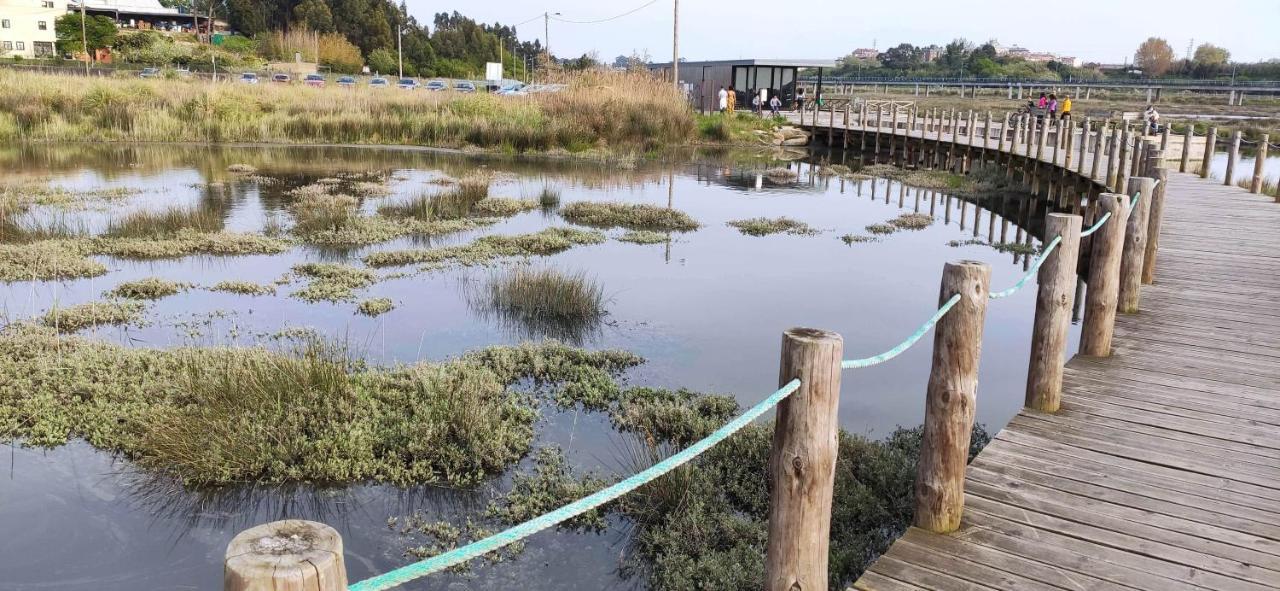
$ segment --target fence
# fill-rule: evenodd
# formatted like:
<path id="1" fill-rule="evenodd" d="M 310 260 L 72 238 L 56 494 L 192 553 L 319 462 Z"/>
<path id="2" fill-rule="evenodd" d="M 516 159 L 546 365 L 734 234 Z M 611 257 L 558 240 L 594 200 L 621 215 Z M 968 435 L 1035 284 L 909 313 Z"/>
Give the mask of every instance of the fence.
<path id="1" fill-rule="evenodd" d="M 770 591 L 826 588 L 829 537 L 836 458 L 841 371 L 882 364 L 905 352 L 933 329 L 934 347 L 925 400 L 924 430 L 915 488 L 915 526 L 940 534 L 957 530 L 964 507 L 965 472 L 976 407 L 976 386 L 987 305 L 1015 293 L 1039 275 L 1025 402 L 1026 406 L 1049 413 L 1059 410 L 1081 240 L 1088 237 L 1092 251 L 1080 347 L 1081 355 L 1109 356 L 1117 312 L 1136 312 L 1142 284 L 1153 281 L 1163 199 L 1163 156 L 1149 151 L 1143 168 L 1153 176 L 1128 179 L 1129 194 L 1103 192 L 1094 200 L 1100 213 L 1091 227 L 1082 230 L 1082 215 L 1049 212 L 1045 221 L 1045 247 L 1021 279 L 1004 291 L 991 293 L 989 265 L 963 260 L 944 264 L 938 309 L 907 339 L 875 356 L 845 360 L 841 335 L 822 330 L 798 327 L 782 333 L 779 389 L 702 440 L 643 471 L 602 490 L 472 544 L 348 585 L 340 535 L 327 525 L 294 519 L 269 523 L 241 532 L 228 545 L 224 570 L 224 590 L 237 591 L 302 588 L 326 591 L 378 591 L 390 589 L 491 552 L 621 497 L 687 463 L 769 411 L 777 410 L 770 464 L 770 504 L 764 586 Z M 1037 142 L 1042 155 L 1048 125 L 1042 125 Z M 925 127 L 946 120 L 925 118 Z"/>

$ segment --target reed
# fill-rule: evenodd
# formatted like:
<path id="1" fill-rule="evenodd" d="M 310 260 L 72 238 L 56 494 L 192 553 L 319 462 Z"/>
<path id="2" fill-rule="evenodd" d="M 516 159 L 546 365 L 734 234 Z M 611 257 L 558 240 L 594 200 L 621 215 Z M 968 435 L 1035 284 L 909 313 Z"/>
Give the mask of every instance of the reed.
<path id="1" fill-rule="evenodd" d="M 508 328 L 522 337 L 537 338 L 551 338 L 579 344 L 597 330 L 605 314 L 603 288 L 599 283 L 580 272 L 566 274 L 551 268 L 537 269 L 518 267 L 490 277 L 478 294 L 468 294 L 468 302 L 479 315 L 496 317 Z"/>
<path id="2" fill-rule="evenodd" d="M 186 208 L 173 206 L 159 211 L 140 210 L 110 221 L 104 235 L 110 238 L 151 238 L 173 236 L 184 230 L 190 230 L 203 233 L 211 233 L 221 231 L 223 227 L 222 217 L 214 210 L 202 208 Z"/>

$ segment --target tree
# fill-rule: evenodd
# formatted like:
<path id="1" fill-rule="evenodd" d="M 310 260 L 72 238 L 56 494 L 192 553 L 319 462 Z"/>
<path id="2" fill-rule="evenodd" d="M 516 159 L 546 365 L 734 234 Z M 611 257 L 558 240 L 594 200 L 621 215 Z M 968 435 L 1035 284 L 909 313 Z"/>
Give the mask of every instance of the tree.
<path id="1" fill-rule="evenodd" d="M 614 60 L 613 66 L 618 69 L 624 69 L 630 71 L 643 71 L 647 69 L 647 64 L 652 60 L 650 54 L 646 51 L 642 52 L 634 51 L 631 55 L 620 55 Z"/>
<path id="2" fill-rule="evenodd" d="M 326 33 L 335 31 L 333 16 L 331 10 L 323 0 L 305 0 L 293 8 L 293 21 L 297 26 L 302 26 L 311 31 Z"/>
<path id="3" fill-rule="evenodd" d="M 887 68 L 899 70 L 908 70 L 921 64 L 922 57 L 922 53 L 920 49 L 909 43 L 903 43 L 885 51 L 880 57 L 881 63 Z"/>
<path id="4" fill-rule="evenodd" d="M 963 38 L 957 38 L 946 45 L 942 55 L 942 61 L 944 66 L 950 70 L 958 71 L 963 68 L 972 49 L 972 44 Z"/>
<path id="5" fill-rule="evenodd" d="M 59 52 L 66 53 L 80 53 L 85 51 L 82 37 L 86 38 L 91 53 L 101 49 L 110 48 L 116 39 L 117 27 L 113 20 L 105 16 L 89 16 L 85 22 L 82 36 L 81 14 L 71 12 L 55 19 L 55 25 L 56 45 Z"/>
<path id="6" fill-rule="evenodd" d="M 371 70 L 377 73 L 382 74 L 397 72 L 397 56 L 394 51 L 386 48 L 379 48 L 370 53 L 367 58 L 367 64 Z"/>
<path id="7" fill-rule="evenodd" d="M 1230 58 L 1229 50 L 1205 42 L 1196 48 L 1192 62 L 1194 73 L 1197 77 L 1211 77 L 1217 74 L 1228 62 Z"/>
<path id="8" fill-rule="evenodd" d="M 1134 65 L 1142 70 L 1148 77 L 1158 77 L 1163 75 L 1171 69 L 1173 63 L 1174 53 L 1168 42 L 1161 38 L 1152 37 L 1141 43 L 1134 56 Z"/>

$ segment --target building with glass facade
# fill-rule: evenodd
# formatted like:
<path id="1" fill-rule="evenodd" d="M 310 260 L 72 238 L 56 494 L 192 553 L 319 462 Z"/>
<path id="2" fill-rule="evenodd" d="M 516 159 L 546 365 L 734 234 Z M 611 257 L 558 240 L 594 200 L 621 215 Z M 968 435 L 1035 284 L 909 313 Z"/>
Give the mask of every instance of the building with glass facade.
<path id="1" fill-rule="evenodd" d="M 774 59 L 740 59 L 735 60 L 701 61 L 680 61 L 679 66 L 679 80 L 691 102 L 701 111 L 715 111 L 718 107 L 718 92 L 721 87 L 733 90 L 737 95 L 738 110 L 750 110 L 752 93 L 760 93 L 766 101 L 778 95 L 786 109 L 794 104 L 799 69 L 815 69 L 819 76 L 836 65 L 834 60 Z M 651 71 L 660 72 L 670 80 L 673 65 L 668 62 L 649 65 Z"/>

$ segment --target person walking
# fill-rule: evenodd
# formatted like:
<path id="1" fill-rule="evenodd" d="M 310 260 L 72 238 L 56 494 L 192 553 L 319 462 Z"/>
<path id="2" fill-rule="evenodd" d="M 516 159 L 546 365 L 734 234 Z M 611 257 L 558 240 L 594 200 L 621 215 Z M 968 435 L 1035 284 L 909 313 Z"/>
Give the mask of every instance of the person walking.
<path id="1" fill-rule="evenodd" d="M 718 110 L 723 113 L 727 111 L 728 107 L 728 94 L 725 88 L 721 85 L 718 95 Z"/>
<path id="2" fill-rule="evenodd" d="M 763 109 L 764 105 L 761 101 L 759 94 L 753 91 L 751 94 L 752 96 L 752 113 L 760 117 L 763 113 Z"/>
<path id="3" fill-rule="evenodd" d="M 1048 115 L 1050 119 L 1055 119 L 1058 107 L 1058 102 L 1056 94 L 1050 94 L 1048 104 Z"/>
<path id="4" fill-rule="evenodd" d="M 1041 91 L 1037 105 L 1038 108 L 1043 109 L 1047 108 L 1047 104 L 1048 100 L 1046 94 Z"/>
<path id="5" fill-rule="evenodd" d="M 1065 95 L 1061 104 L 1061 119 L 1066 120 L 1070 118 L 1072 106 L 1072 102 L 1069 95 Z"/>
<path id="6" fill-rule="evenodd" d="M 736 105 L 736 91 L 733 86 L 730 86 L 728 90 L 727 99 L 727 114 L 733 115 L 735 111 Z"/>
<path id="7" fill-rule="evenodd" d="M 804 107 L 805 95 L 805 89 L 801 88 L 797 90 L 795 99 L 796 111 L 803 111 Z"/>
<path id="8" fill-rule="evenodd" d="M 779 116 L 779 112 L 781 105 L 781 101 L 778 95 L 774 95 L 769 101 L 769 105 L 771 109 L 772 116 L 777 117 Z"/>

